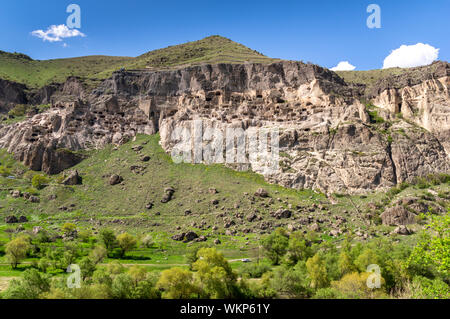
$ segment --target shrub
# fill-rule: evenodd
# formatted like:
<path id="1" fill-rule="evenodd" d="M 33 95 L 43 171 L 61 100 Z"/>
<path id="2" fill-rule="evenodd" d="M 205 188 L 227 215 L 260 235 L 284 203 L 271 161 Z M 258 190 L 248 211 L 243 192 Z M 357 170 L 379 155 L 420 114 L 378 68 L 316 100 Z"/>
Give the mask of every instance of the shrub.
<path id="1" fill-rule="evenodd" d="M 39 190 L 45 188 L 49 182 L 50 180 L 46 176 L 37 174 L 39 175 L 34 175 L 32 178 L 32 186 Z"/>
<path id="2" fill-rule="evenodd" d="M 265 251 L 268 258 L 269 258 L 273 265 L 278 265 L 281 259 L 286 253 L 289 242 L 289 238 L 285 230 L 281 228 L 278 228 L 271 234 L 266 237 L 262 240 L 262 245 Z"/>
<path id="3" fill-rule="evenodd" d="M 15 269 L 22 259 L 23 260 L 26 256 L 26 255 L 30 248 L 31 247 L 29 242 L 26 238 L 22 237 L 19 237 L 11 241 L 6 244 L 5 249 L 6 257 L 12 268 Z"/>
<path id="4" fill-rule="evenodd" d="M 124 257 L 126 252 L 136 247 L 136 243 L 137 243 L 136 239 L 134 237 L 127 233 L 123 233 L 117 236 L 118 247 L 119 246 L 121 250 L 121 257 Z"/>
<path id="5" fill-rule="evenodd" d="M 76 225 L 72 223 L 66 223 L 62 226 L 61 231 L 62 229 L 63 233 L 67 234 L 73 232 L 75 229 L 76 231 Z"/>
<path id="6" fill-rule="evenodd" d="M 8 113 L 9 116 L 16 117 L 24 116 L 28 111 L 30 106 L 22 104 L 17 104 L 16 106 L 11 109 Z"/>
<path id="7" fill-rule="evenodd" d="M 270 265 L 264 264 L 247 264 L 242 267 L 241 272 L 242 275 L 246 275 L 251 278 L 261 278 L 263 274 L 270 271 L 271 269 Z"/>
<path id="8" fill-rule="evenodd" d="M 0 165 L 0 175 L 4 177 L 6 177 L 10 176 L 11 172 L 10 169 L 3 165 Z"/>

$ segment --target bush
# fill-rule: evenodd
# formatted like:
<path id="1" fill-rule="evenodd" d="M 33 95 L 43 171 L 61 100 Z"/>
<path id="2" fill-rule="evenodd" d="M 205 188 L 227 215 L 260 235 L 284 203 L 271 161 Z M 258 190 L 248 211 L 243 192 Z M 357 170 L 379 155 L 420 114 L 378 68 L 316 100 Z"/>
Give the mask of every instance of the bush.
<path id="1" fill-rule="evenodd" d="M 286 253 L 289 242 L 289 238 L 285 230 L 281 228 L 278 228 L 272 233 L 266 237 L 262 241 L 262 245 L 265 251 L 267 256 L 271 261 L 273 265 L 278 265 L 281 259 Z"/>
<path id="2" fill-rule="evenodd" d="M 4 177 L 6 177 L 10 176 L 11 172 L 10 169 L 3 165 L 0 165 L 0 175 Z"/>
<path id="3" fill-rule="evenodd" d="M 124 257 L 126 252 L 136 247 L 136 243 L 137 243 L 136 239 L 134 237 L 127 233 L 123 233 L 117 236 L 118 247 L 119 246 L 121 250 L 121 257 Z"/>
<path id="4" fill-rule="evenodd" d="M 75 229 L 76 231 L 76 225 L 72 223 L 66 223 L 62 226 L 61 231 L 62 229 L 63 233 L 67 234 L 73 232 Z"/>
<path id="5" fill-rule="evenodd" d="M 251 278 L 261 278 L 263 274 L 270 271 L 271 269 L 270 265 L 264 264 L 247 264 L 242 267 L 241 272 L 242 275 L 246 275 Z"/>
<path id="6" fill-rule="evenodd" d="M 24 116 L 28 111 L 30 106 L 22 104 L 17 104 L 16 106 L 11 109 L 8 113 L 9 116 L 16 117 Z"/>
<path id="7" fill-rule="evenodd" d="M 48 184 L 50 180 L 46 176 L 37 174 L 39 175 L 34 175 L 32 178 L 32 186 L 39 190 L 45 188 Z"/>

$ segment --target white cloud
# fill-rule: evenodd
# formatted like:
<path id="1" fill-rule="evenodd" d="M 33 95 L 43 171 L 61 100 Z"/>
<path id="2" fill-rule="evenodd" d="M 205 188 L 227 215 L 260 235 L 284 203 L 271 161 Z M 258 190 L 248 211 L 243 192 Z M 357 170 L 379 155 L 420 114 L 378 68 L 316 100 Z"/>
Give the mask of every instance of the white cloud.
<path id="1" fill-rule="evenodd" d="M 85 37 L 86 35 L 76 29 L 70 29 L 65 25 L 63 24 L 58 26 L 54 25 L 50 26 L 45 32 L 42 30 L 38 30 L 32 31 L 32 35 L 43 39 L 44 41 L 55 42 L 62 41 L 62 39 L 67 38 L 81 36 L 81 37 Z"/>
<path id="2" fill-rule="evenodd" d="M 333 71 L 351 71 L 355 69 L 356 67 L 352 65 L 347 61 L 342 61 L 338 63 L 338 65 L 330 69 Z"/>
<path id="3" fill-rule="evenodd" d="M 406 68 L 427 65 L 438 59 L 439 49 L 435 48 L 429 44 L 418 43 L 414 45 L 401 45 L 400 48 L 394 50 L 384 59 L 383 69 L 387 68 L 398 67 Z"/>

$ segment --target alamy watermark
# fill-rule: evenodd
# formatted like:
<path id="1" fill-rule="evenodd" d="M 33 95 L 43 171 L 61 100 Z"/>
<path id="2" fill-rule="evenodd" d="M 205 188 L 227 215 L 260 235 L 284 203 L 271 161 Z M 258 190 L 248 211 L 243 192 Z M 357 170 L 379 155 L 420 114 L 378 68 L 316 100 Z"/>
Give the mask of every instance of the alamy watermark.
<path id="1" fill-rule="evenodd" d="M 371 4 L 366 8 L 367 13 L 371 13 L 367 19 L 366 22 L 367 27 L 371 29 L 377 28 L 377 29 L 381 28 L 381 9 L 379 5 L 375 4 Z"/>
<path id="2" fill-rule="evenodd" d="M 75 29 L 73 28 L 80 29 L 81 27 L 81 7 L 77 4 L 71 4 L 66 8 L 66 12 L 71 14 L 67 17 L 66 24 L 69 29 Z"/>
<path id="3" fill-rule="evenodd" d="M 380 267 L 376 264 L 371 264 L 367 266 L 366 272 L 371 273 L 368 277 L 366 281 L 366 283 L 367 287 L 371 289 L 380 288 L 381 286 L 381 272 Z"/>
<path id="4" fill-rule="evenodd" d="M 68 276 L 67 281 L 67 287 L 70 288 L 81 288 L 81 270 L 78 264 L 72 264 L 68 266 L 67 271 L 69 273 L 71 273 L 72 274 Z"/>
<path id="5" fill-rule="evenodd" d="M 217 163 L 238 164 L 247 164 L 258 165 L 263 172 L 269 174 L 277 171 L 279 163 L 279 130 L 277 127 L 273 128 L 257 128 L 253 127 L 246 130 L 230 126 L 222 128 L 210 127 L 204 127 L 202 120 L 193 120 L 190 127 L 176 127 L 171 134 L 171 141 L 176 143 L 171 152 L 172 160 L 176 163 L 198 163 L 213 164 Z"/>

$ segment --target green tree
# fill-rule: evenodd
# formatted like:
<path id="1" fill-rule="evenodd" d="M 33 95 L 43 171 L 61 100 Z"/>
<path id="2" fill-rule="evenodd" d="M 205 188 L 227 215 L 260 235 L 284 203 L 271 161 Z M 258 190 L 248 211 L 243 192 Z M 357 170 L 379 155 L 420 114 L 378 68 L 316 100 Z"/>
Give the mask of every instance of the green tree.
<path id="1" fill-rule="evenodd" d="M 107 253 L 107 251 L 105 247 L 101 246 L 96 246 L 89 254 L 90 259 L 92 260 L 94 264 L 98 264 L 102 262 L 105 257 L 106 259 Z"/>
<path id="2" fill-rule="evenodd" d="M 331 286 L 339 292 L 340 298 L 351 299 L 365 299 L 384 298 L 388 298 L 384 291 L 383 287 L 385 283 L 383 278 L 380 276 L 380 288 L 369 288 L 367 284 L 367 278 L 373 273 L 365 272 L 361 273 L 355 272 L 346 275 L 338 281 L 333 281 Z"/>
<path id="3" fill-rule="evenodd" d="M 202 288 L 202 292 L 209 298 L 229 298 L 236 297 L 237 292 L 236 282 L 237 278 L 228 262 L 224 257 L 222 253 L 218 252 L 215 248 L 201 248 L 197 254 L 198 259 L 193 265 L 192 267 L 199 282 L 199 284 Z"/>
<path id="4" fill-rule="evenodd" d="M 14 279 L 10 282 L 9 286 L 4 295 L 6 299 L 37 299 L 44 293 L 50 291 L 50 280 L 48 276 L 39 272 L 38 270 L 34 269 L 27 269 L 23 274 L 22 278 L 18 279 Z"/>
<path id="5" fill-rule="evenodd" d="M 43 175 L 37 174 L 38 175 L 34 175 L 32 179 L 32 186 L 39 190 L 40 190 L 46 187 L 50 181 L 47 177 Z"/>
<path id="6" fill-rule="evenodd" d="M 163 290 L 162 298 L 169 299 L 188 299 L 194 296 L 199 295 L 199 288 L 195 285 L 194 280 L 193 273 L 188 270 L 177 267 L 162 271 L 162 273 L 156 285 L 157 289 Z"/>
<path id="7" fill-rule="evenodd" d="M 368 266 L 372 264 L 380 264 L 380 260 L 377 254 L 373 249 L 369 248 L 365 248 L 361 253 L 356 259 L 354 263 L 361 273 L 366 271 Z"/>
<path id="8" fill-rule="evenodd" d="M 423 232 L 419 241 L 413 250 L 406 264 L 410 268 L 415 265 L 418 265 L 423 268 L 425 267 L 429 268 L 445 278 L 450 278 L 450 211 L 443 216 L 432 216 L 431 222 L 426 225 L 426 231 Z"/>
<path id="9" fill-rule="evenodd" d="M 310 280 L 309 280 L 305 262 L 301 260 L 298 264 L 293 267 L 288 267 L 284 265 L 278 268 L 273 271 L 273 275 L 270 280 L 270 286 L 277 292 L 279 296 L 287 296 L 290 298 L 306 298 L 311 295 Z"/>
<path id="10" fill-rule="evenodd" d="M 273 232 L 269 235 L 263 239 L 261 243 L 265 251 L 267 256 L 273 265 L 278 265 L 281 259 L 286 253 L 289 242 L 289 238 L 285 230 L 280 227 Z"/>
<path id="11" fill-rule="evenodd" d="M 324 261 L 319 254 L 315 254 L 315 255 L 307 260 L 306 265 L 307 270 L 311 281 L 311 287 L 315 289 L 326 287 L 328 284 L 328 278 L 326 265 Z"/>
<path id="12" fill-rule="evenodd" d="M 112 297 L 116 299 L 130 299 L 132 298 L 133 290 L 134 285 L 133 280 L 130 275 L 126 273 L 122 273 L 114 277 L 111 288 Z"/>
<path id="13" fill-rule="evenodd" d="M 79 263 L 79 267 L 80 265 L 82 279 L 85 280 L 88 278 L 92 277 L 96 269 L 96 265 L 92 260 L 91 258 L 87 257 L 83 257 Z"/>
<path id="14" fill-rule="evenodd" d="M 102 229 L 100 232 L 100 237 L 101 241 L 104 245 L 108 253 L 110 253 L 113 249 L 117 247 L 117 240 L 115 235 L 113 231 L 108 229 Z"/>
<path id="15" fill-rule="evenodd" d="M 77 228 L 75 224 L 71 223 L 65 223 L 62 227 L 61 229 L 63 233 L 67 234 L 71 233 L 77 229 L 75 228 Z"/>
<path id="16" fill-rule="evenodd" d="M 137 241 L 134 237 L 127 233 L 123 233 L 117 236 L 118 247 L 119 246 L 121 250 L 121 257 L 123 258 L 127 252 L 131 250 L 136 247 Z"/>
<path id="17" fill-rule="evenodd" d="M 350 255 L 349 255 L 347 251 L 342 251 L 339 255 L 338 264 L 338 268 L 341 275 L 342 276 L 346 274 L 351 273 L 356 271 L 356 267 L 353 262 Z"/>
<path id="18" fill-rule="evenodd" d="M 19 237 L 17 238 L 12 240 L 5 245 L 5 249 L 6 257 L 8 261 L 13 269 L 16 269 L 18 264 L 26 257 L 27 253 L 31 247 L 31 246 L 28 240 L 24 237 Z"/>
<path id="19" fill-rule="evenodd" d="M 294 265 L 301 260 L 305 260 L 313 255 L 312 250 L 304 236 L 302 232 L 298 231 L 293 233 L 289 237 L 289 241 L 287 249 L 286 258 L 289 264 Z"/>

